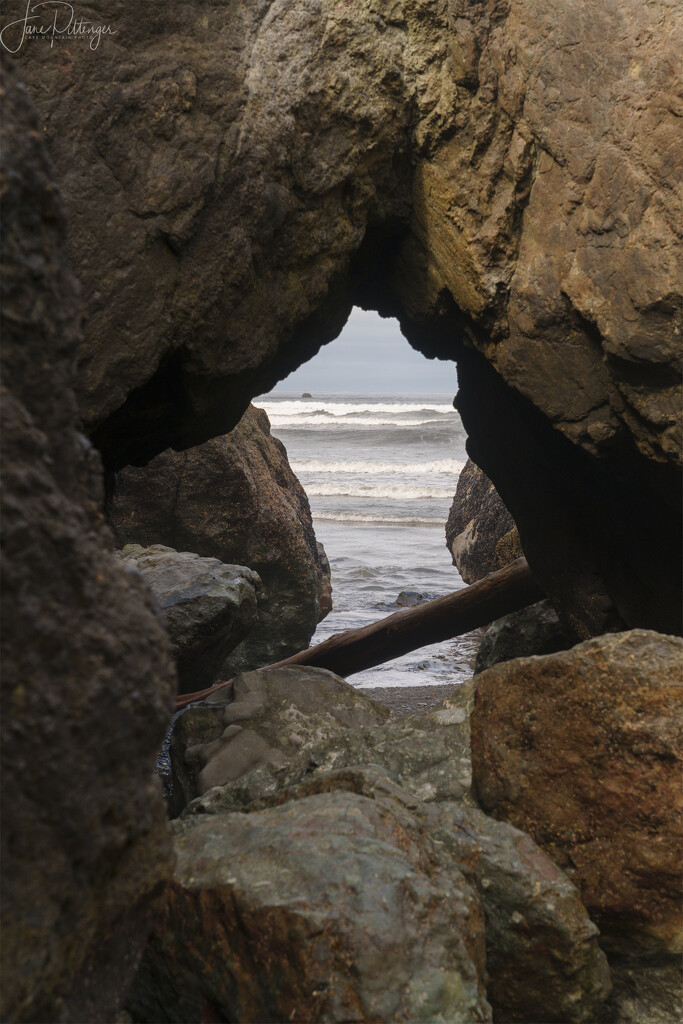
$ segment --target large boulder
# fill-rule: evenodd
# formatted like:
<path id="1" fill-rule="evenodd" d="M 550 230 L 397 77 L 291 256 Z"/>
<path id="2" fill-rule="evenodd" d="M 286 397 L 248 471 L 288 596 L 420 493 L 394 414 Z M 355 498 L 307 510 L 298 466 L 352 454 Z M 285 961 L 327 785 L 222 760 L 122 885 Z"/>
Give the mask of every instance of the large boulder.
<path id="1" fill-rule="evenodd" d="M 299 666 L 245 674 L 234 681 L 234 702 L 223 704 L 218 690 L 209 699 L 186 710 L 175 722 L 170 744 L 174 791 L 170 806 L 175 813 L 196 796 L 191 813 L 241 810 L 259 799 L 264 799 L 327 771 L 366 764 L 380 765 L 394 780 L 426 802 L 467 798 L 472 781 L 469 745 L 469 714 L 472 698 L 472 685 L 466 684 L 436 707 L 394 721 L 382 706 L 329 671 Z"/>
<path id="2" fill-rule="evenodd" d="M 344 790 L 321 793 L 251 814 L 193 816 L 173 823 L 178 866 L 128 1002 L 134 1021 L 194 1021 L 211 1019 L 233 1021 L 438 1021 L 466 1024 L 492 1020 L 484 989 L 483 914 L 475 891 L 458 869 L 419 828 L 410 810 L 395 801 L 383 803 Z"/>
<path id="3" fill-rule="evenodd" d="M 351 14 L 335 0 L 276 0 L 245 5 L 186 2 L 169 11 L 112 0 L 109 6 L 83 2 L 81 16 L 113 29 L 94 50 L 75 38 L 65 64 L 59 47 L 24 45 L 16 55 L 41 111 L 41 126 L 64 182 L 72 256 L 83 282 L 88 317 L 77 382 L 83 417 L 110 467 L 143 462 L 170 446 L 189 447 L 233 428 L 252 397 L 267 390 L 339 333 L 354 303 L 399 317 L 409 342 L 428 355 L 458 361 L 459 405 L 469 436 L 470 454 L 493 482 L 517 525 L 526 557 L 543 588 L 580 638 L 634 625 L 672 632 L 680 629 L 679 560 L 670 545 L 680 545 L 680 316 L 678 119 L 671 83 L 681 45 L 681 16 L 676 0 L 624 5 L 617 0 L 493 0 L 489 3 L 359 0 Z M 7 18 L 25 15 L 23 0 L 7 0 Z M 107 211 L 107 245 L 102 244 L 102 209 Z"/>
<path id="4" fill-rule="evenodd" d="M 465 583 L 471 584 L 523 555 L 516 526 L 510 514 L 500 498 L 493 484 L 477 465 L 469 458 L 459 476 L 455 495 L 446 525 L 446 542 L 452 556 L 453 562 Z"/>
<path id="5" fill-rule="evenodd" d="M 272 669 L 241 674 L 230 688 L 217 690 L 206 700 L 190 706 L 175 720 L 170 742 L 173 794 L 171 801 L 172 812 L 177 814 L 191 800 L 215 787 L 237 782 L 253 768 L 265 773 L 272 790 L 271 769 L 281 768 L 301 750 L 324 737 L 343 748 L 351 729 L 381 724 L 389 718 L 390 712 L 326 669 L 304 667 Z"/>
<path id="6" fill-rule="evenodd" d="M 128 544 L 118 553 L 123 563 L 140 574 L 154 595 L 163 613 L 177 668 L 179 693 L 192 692 L 210 686 L 215 680 L 226 657 L 255 625 L 257 618 L 257 593 L 261 585 L 258 575 L 243 566 L 225 564 L 213 558 L 203 558 L 191 552 L 180 552 L 159 544 L 144 548 L 139 545 Z"/>
<path id="7" fill-rule="evenodd" d="M 0 190 L 3 209 L 2 266 L 2 610 L 1 743 L 3 794 L 0 836 L 2 877 L 1 1016 L 3 1021 L 113 1021 L 141 951 L 158 896 L 172 870 L 172 852 L 154 759 L 170 720 L 175 677 L 167 636 L 148 589 L 112 555 L 112 539 L 101 516 L 101 468 L 96 454 L 76 427 L 78 419 L 73 389 L 74 360 L 80 340 L 80 310 L 63 243 L 65 223 L 54 172 L 46 154 L 41 126 L 26 93 L 3 58 Z"/>
<path id="8" fill-rule="evenodd" d="M 677 951 L 681 944 L 681 886 L 680 863 L 682 813 L 681 787 L 683 640 L 646 631 L 636 630 L 587 641 L 569 651 L 499 664 L 479 675 L 471 729 L 474 791 L 484 809 L 528 832 L 567 872 L 581 892 L 586 907 L 600 927 L 606 948 L 655 956 Z"/>
<path id="9" fill-rule="evenodd" d="M 294 838 L 310 840 L 310 867 L 316 869 L 319 855 L 338 848 L 340 830 L 346 834 L 344 882 L 338 884 L 335 864 L 324 870 L 326 884 L 338 885 L 341 912 L 367 928 L 365 909 L 373 904 L 377 882 L 384 883 L 385 935 L 375 938 L 372 919 L 368 925 L 375 944 L 385 952 L 391 934 L 420 928 L 428 952 L 435 937 L 434 920 L 421 920 L 421 908 L 411 900 L 403 901 L 402 921 L 397 916 L 382 857 L 375 864 L 365 822 L 378 820 L 367 804 L 374 801 L 384 827 L 385 855 L 392 855 L 395 844 L 410 858 L 419 850 L 411 885 L 426 893 L 424 872 L 432 886 L 451 876 L 451 893 L 463 893 L 463 875 L 476 894 L 479 907 L 473 915 L 485 932 L 487 997 L 493 1006 L 494 1021 L 595 1021 L 597 1008 L 609 992 L 609 970 L 596 942 L 597 930 L 588 918 L 574 886 L 527 835 L 474 809 L 454 803 L 427 804 L 399 785 L 376 764 L 314 774 L 289 790 L 258 799 L 243 808 L 248 814 L 226 816 L 224 807 L 189 807 L 182 822 L 213 822 L 215 826 L 193 834 L 193 887 L 216 886 L 215 861 L 223 856 L 227 864 L 232 855 L 221 850 L 230 822 L 253 819 L 264 847 L 272 836 L 279 845 L 281 825 L 286 821 Z M 182 913 L 198 956 L 187 956 L 172 933 L 180 925 L 176 889 L 169 901 L 169 910 L 151 941 L 131 998 L 135 1019 L 148 1020 L 152 1005 L 160 1021 L 174 1008 L 169 983 L 175 962 L 188 974 L 189 999 L 197 1005 L 197 995 L 216 991 L 214 960 L 207 947 L 215 933 L 210 919 L 206 934 L 200 934 L 195 910 L 188 906 Z M 373 971 L 372 989 L 384 1013 L 403 985 L 379 960 L 371 964 L 357 948 L 349 950 L 346 973 L 361 994 Z M 317 920 L 329 921 L 326 890 L 300 870 L 298 848 L 292 837 L 286 851 L 293 854 L 296 900 L 278 899 L 280 913 L 315 913 Z M 415 1020 L 468 1020 L 462 1000 L 468 993 L 451 987 L 450 997 L 438 989 L 422 1012 L 414 1005 Z M 250 888 L 237 884 L 240 915 L 252 921 L 261 892 L 269 901 L 282 895 L 282 887 L 263 888 L 273 872 L 259 857 L 260 875 L 255 873 Z M 405 1004 L 384 1016 L 372 1017 L 367 1001 L 356 1006 L 357 1019 L 402 1020 L 407 1009 Z M 299 927 L 290 931 L 289 956 L 296 965 L 308 934 Z M 267 941 L 259 962 L 266 977 L 275 969 L 272 960 L 283 955 Z M 339 818 L 330 826 L 331 838 L 324 838 L 323 825 L 336 795 Z M 285 993 L 293 983 L 288 960 L 279 976 Z M 243 874 L 239 840 L 236 872 L 229 873 L 232 887 Z M 221 984 L 234 990 L 246 987 L 244 977 L 228 978 Z M 345 911 L 347 884 L 354 885 L 354 912 Z M 309 1011 L 304 1019 L 338 1019 L 328 1007 L 317 1017 Z M 225 958 L 228 976 L 234 971 L 235 957 Z M 336 938 L 339 933 L 333 921 L 324 932 Z M 461 926 L 456 917 L 447 933 L 458 932 Z M 420 958 L 416 963 L 418 987 L 422 984 Z M 253 1019 L 234 1010 L 229 1019 Z M 404 941 L 401 962 L 411 954 Z M 354 870 L 359 855 L 366 868 Z M 318 984 L 318 996 L 332 987 Z M 225 1014 L 225 1002 L 211 1003 Z M 176 834 L 186 838 L 181 822 Z"/>
<path id="10" fill-rule="evenodd" d="M 162 544 L 249 567 L 258 573 L 264 585 L 259 597 L 259 623 L 225 662 L 224 673 L 226 677 L 283 659 L 307 647 L 319 620 L 331 610 L 329 566 L 321 545 L 316 542 L 308 500 L 288 461 L 283 444 L 271 435 L 266 412 L 250 407 L 232 433 L 183 452 L 165 451 L 143 468 L 128 467 L 117 474 L 109 509 L 110 520 L 121 544 Z"/>

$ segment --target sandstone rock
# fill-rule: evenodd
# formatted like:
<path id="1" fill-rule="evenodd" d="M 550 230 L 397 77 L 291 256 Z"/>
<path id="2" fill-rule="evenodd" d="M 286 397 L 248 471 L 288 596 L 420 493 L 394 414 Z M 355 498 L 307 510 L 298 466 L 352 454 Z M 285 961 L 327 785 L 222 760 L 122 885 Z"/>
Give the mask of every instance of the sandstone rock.
<path id="1" fill-rule="evenodd" d="M 455 565 L 465 583 L 471 584 L 523 555 L 516 526 L 491 481 L 469 458 L 459 477 L 455 496 L 450 511 L 446 527 L 446 541 Z"/>
<path id="2" fill-rule="evenodd" d="M 605 948 L 654 955 L 681 948 L 681 848 L 681 690 L 683 675 L 683 640 L 640 630 L 585 641 L 570 651 L 500 664 L 478 676 L 475 707 L 471 721 L 474 788 L 483 808 L 525 830 L 562 866 L 578 887 L 588 911 L 600 927 Z"/>
<path id="3" fill-rule="evenodd" d="M 64 181 L 72 255 L 85 288 L 87 336 L 79 363 L 79 398 L 87 426 L 112 468 L 146 460 L 169 446 L 188 447 L 232 428 L 248 403 L 338 334 L 353 303 L 399 316 L 409 342 L 429 356 L 458 360 L 459 406 L 470 437 L 470 453 L 494 483 L 519 528 L 523 549 L 539 581 L 579 638 L 636 625 L 672 632 L 680 629 L 679 559 L 660 538 L 680 544 L 680 317 L 678 120 L 671 77 L 683 42 L 677 0 L 623 6 L 615 0 L 464 2 L 359 0 L 351 15 L 334 0 L 289 0 L 210 7 L 195 0 L 164 14 L 115 1 L 105 12 L 117 30 L 93 53 L 84 45 L 69 62 L 68 90 L 57 50 L 25 45 L 20 66 L 36 97 L 46 138 Z M 8 0 L 8 16 L 24 17 L 22 0 Z M 102 21 L 95 3 L 82 7 L 83 16 Z M 102 246 L 102 210 L 107 209 L 107 246 Z"/>
<path id="4" fill-rule="evenodd" d="M 385 804 L 345 791 L 318 794 L 256 813 L 193 817 L 175 823 L 177 866 L 173 884 L 167 889 L 162 912 L 127 1003 L 135 1021 L 195 1021 L 210 1018 L 234 1021 L 438 1021 L 461 1024 L 492 1020 L 484 989 L 483 919 L 478 898 L 461 873 L 418 828 L 410 810 L 394 800 Z"/>
<path id="5" fill-rule="evenodd" d="M 109 516 L 121 544 L 164 544 L 219 559 L 223 562 L 247 565 L 260 575 L 264 586 L 259 596 L 259 623 L 227 660 L 222 674 L 226 677 L 281 660 L 307 647 L 319 620 L 331 610 L 330 569 L 322 546 L 315 540 L 308 499 L 289 465 L 283 444 L 271 436 L 266 412 L 251 407 L 231 433 L 184 452 L 165 451 L 143 468 L 128 467 L 117 474 Z"/>
<path id="6" fill-rule="evenodd" d="M 164 615 L 166 627 L 170 637 L 178 674 L 178 693 L 188 693 L 210 686 L 215 680 L 227 654 L 234 649 L 253 627 L 257 619 L 257 593 L 261 585 L 258 575 L 241 565 L 227 565 L 214 558 L 203 558 L 191 552 L 180 552 L 159 544 L 144 548 L 135 544 L 127 544 L 120 553 L 120 560 L 140 574 L 153 593 Z"/>
<path id="7" fill-rule="evenodd" d="M 187 708 L 175 721 L 170 746 L 173 786 L 172 813 L 177 814 L 189 801 L 215 787 L 235 782 L 252 769 L 258 768 L 258 779 L 265 773 L 268 789 L 276 788 L 272 770 L 287 764 L 300 750 L 321 739 L 331 740 L 336 736 L 338 746 L 344 746 L 351 729 L 380 724 L 389 718 L 390 712 L 328 670 L 304 667 L 273 669 L 243 674 L 236 678 L 231 691 L 217 690 L 209 699 Z"/>
<path id="8" fill-rule="evenodd" d="M 554 653 L 573 646 L 573 639 L 559 621 L 556 613 L 548 601 L 543 601 L 501 618 L 492 623 L 483 636 L 476 660 L 475 673 L 481 672 L 495 664 L 515 658 Z"/>
<path id="9" fill-rule="evenodd" d="M 167 637 L 148 590 L 111 555 L 112 539 L 101 517 L 101 469 L 98 458 L 78 430 L 72 371 L 80 334 L 79 307 L 63 244 L 65 221 L 52 167 L 46 155 L 41 127 L 25 92 L 3 55 L 0 191 L 3 208 L 2 259 L 2 743 L 2 964 L 0 1017 L 5 1021 L 113 1021 L 141 952 L 157 896 L 171 871 L 172 856 L 154 758 L 170 719 L 175 677 Z"/>

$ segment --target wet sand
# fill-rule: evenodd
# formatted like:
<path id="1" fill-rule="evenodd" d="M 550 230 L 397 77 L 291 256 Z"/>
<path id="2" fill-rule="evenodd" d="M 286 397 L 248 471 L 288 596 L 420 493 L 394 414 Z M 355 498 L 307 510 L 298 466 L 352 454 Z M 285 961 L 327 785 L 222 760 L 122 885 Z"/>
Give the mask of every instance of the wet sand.
<path id="1" fill-rule="evenodd" d="M 383 704 L 399 716 L 405 715 L 426 709 L 439 703 L 452 693 L 459 687 L 456 683 L 446 685 L 418 686 L 413 687 L 357 688 L 367 696 Z"/>

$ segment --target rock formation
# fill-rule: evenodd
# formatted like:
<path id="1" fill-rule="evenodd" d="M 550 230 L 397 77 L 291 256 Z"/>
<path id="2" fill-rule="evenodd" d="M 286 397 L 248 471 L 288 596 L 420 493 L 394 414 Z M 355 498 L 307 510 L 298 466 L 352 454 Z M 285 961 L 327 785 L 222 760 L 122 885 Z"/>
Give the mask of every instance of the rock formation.
<path id="1" fill-rule="evenodd" d="M 465 583 L 471 584 L 523 555 L 516 526 L 491 481 L 469 458 L 459 476 L 456 492 L 446 526 L 446 542 L 452 556 L 453 562 Z"/>
<path id="2" fill-rule="evenodd" d="M 73 362 L 81 335 L 77 289 L 64 252 L 65 219 L 42 133 L 30 101 L 3 57 L 3 103 L 0 182 L 3 208 L 2 269 L 2 782 L 2 1020 L 112 1022 L 136 965 L 158 896 L 171 871 L 172 855 L 154 758 L 170 719 L 175 677 L 166 635 L 148 590 L 111 554 L 112 539 L 101 514 L 101 468 L 97 455 L 76 428 L 77 413 L 73 390 Z"/>
<path id="3" fill-rule="evenodd" d="M 681 791 L 683 640 L 637 630 L 587 641 L 566 652 L 499 664 L 478 676 L 475 708 L 471 719 L 474 790 L 483 808 L 529 833 L 567 872 L 580 890 L 587 909 L 600 928 L 607 947 L 622 953 L 657 955 L 679 952 L 682 932 L 680 854 L 683 826 Z"/>
<path id="4" fill-rule="evenodd" d="M 272 436 L 265 411 L 250 407 L 232 433 L 183 452 L 165 451 L 143 468 L 129 467 L 116 474 L 109 506 L 110 519 L 120 543 L 160 544 L 251 567 L 264 583 L 259 595 L 259 622 L 224 664 L 223 677 L 279 661 L 307 647 L 319 620 L 331 610 L 330 570 L 322 545 L 316 543 L 308 500 L 288 461 L 284 446 Z"/>
<path id="5" fill-rule="evenodd" d="M 496 620 L 491 624 L 482 638 L 475 665 L 476 674 L 497 663 L 510 660 L 514 658 L 548 654 L 573 647 L 573 639 L 559 621 L 556 613 L 547 601 L 542 601 Z"/>
<path id="6" fill-rule="evenodd" d="M 129 543 L 119 554 L 122 561 L 140 574 L 154 595 L 164 615 L 165 625 L 170 637 L 178 675 L 178 693 L 189 693 L 209 686 L 214 682 L 227 654 L 234 649 L 255 624 L 257 617 L 257 592 L 261 585 L 258 575 L 243 566 L 226 565 L 216 559 L 202 558 L 192 552 L 178 552 L 161 544 L 144 548 Z"/>
<path id="7" fill-rule="evenodd" d="M 626 6 L 616 0 L 448 2 L 363 0 L 348 11 L 333 0 L 276 0 L 243 6 L 190 2 L 165 13 L 120 2 L 83 4 L 82 15 L 117 29 L 95 52 L 71 43 L 65 65 L 47 48 L 25 46 L 18 60 L 40 111 L 44 134 L 62 179 L 70 224 L 70 253 L 81 278 L 88 316 L 79 362 L 78 395 L 88 429 L 112 468 L 145 461 L 169 446 L 188 447 L 233 428 L 248 402 L 338 334 L 354 302 L 398 317 L 410 342 L 429 356 L 459 360 L 459 407 L 470 436 L 471 454 L 494 483 L 519 528 L 525 554 L 544 589 L 580 638 L 633 625 L 673 632 L 680 628 L 678 561 L 660 538 L 677 545 L 680 504 L 680 343 L 681 277 L 676 261 L 681 215 L 676 154 L 678 123 L 673 77 L 681 42 L 681 16 L 676 0 Z"/>

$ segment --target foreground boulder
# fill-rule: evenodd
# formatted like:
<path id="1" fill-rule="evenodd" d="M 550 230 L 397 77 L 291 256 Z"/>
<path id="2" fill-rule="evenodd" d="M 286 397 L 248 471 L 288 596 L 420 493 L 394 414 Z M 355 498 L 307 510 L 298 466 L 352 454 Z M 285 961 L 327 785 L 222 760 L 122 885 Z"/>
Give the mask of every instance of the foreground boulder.
<path id="1" fill-rule="evenodd" d="M 253 627 L 257 620 L 257 592 L 261 585 L 258 575 L 243 566 L 224 564 L 213 558 L 202 558 L 190 552 L 179 552 L 159 544 L 144 548 L 138 545 L 127 545 L 120 553 L 121 561 L 140 574 L 153 593 L 164 615 L 177 667 L 179 693 L 192 692 L 213 684 L 226 657 Z"/>
<path id="2" fill-rule="evenodd" d="M 465 583 L 472 584 L 492 572 L 504 567 L 523 554 L 516 526 L 511 516 L 498 494 L 493 484 L 478 466 L 468 459 L 459 477 L 455 495 L 446 525 L 446 542 L 452 556 L 453 562 Z"/>
<path id="3" fill-rule="evenodd" d="M 174 880 L 165 893 L 163 908 L 128 1003 L 135 1021 L 194 1021 L 210 1019 L 232 1021 L 439 1021 L 466 1024 L 492 1020 L 484 989 L 483 917 L 477 895 L 461 873 L 416 826 L 414 816 L 400 804 L 382 805 L 366 797 L 343 791 L 315 795 L 252 814 L 191 817 L 174 823 L 177 864 Z"/>
<path id="4" fill-rule="evenodd" d="M 526 831 L 564 868 L 578 887 L 588 911 L 599 925 L 607 949 L 656 955 L 681 948 L 681 787 L 683 640 L 647 631 L 636 630 L 591 640 L 563 653 L 499 664 L 478 676 L 475 708 L 471 719 L 474 790 L 484 809 Z"/>
<path id="5" fill-rule="evenodd" d="M 153 1006 L 158 1020 L 199 1018 L 175 1015 L 171 982 L 175 964 L 183 971 L 184 1005 L 201 1002 L 225 1014 L 226 1004 L 215 999 L 214 920 L 204 915 L 207 932 L 198 936 L 197 910 L 186 900 L 188 887 L 204 893 L 201 906 L 217 914 L 228 894 L 215 891 L 222 871 L 238 906 L 225 912 L 230 923 L 238 912 L 251 933 L 266 904 L 277 900 L 278 915 L 315 917 L 319 928 L 312 940 L 303 926 L 289 927 L 286 959 L 267 936 L 259 960 L 262 977 L 271 978 L 276 971 L 285 996 L 297 982 L 294 973 L 303 958 L 304 966 L 314 958 L 328 969 L 311 994 L 307 971 L 300 970 L 302 985 L 313 1007 L 292 1019 L 337 1020 L 336 1007 L 315 1002 L 341 988 L 318 948 L 339 940 L 340 923 L 347 935 L 365 927 L 367 942 L 342 945 L 347 952 L 345 990 L 353 986 L 355 1020 L 469 1021 L 470 988 L 434 974 L 430 998 L 422 1003 L 423 959 L 432 957 L 433 942 L 445 942 L 447 955 L 459 933 L 469 947 L 468 928 L 485 930 L 487 995 L 496 1021 L 594 1021 L 596 1010 L 609 992 L 609 971 L 576 889 L 525 834 L 474 809 L 450 802 L 428 805 L 396 783 L 384 770 L 373 764 L 314 774 L 288 790 L 254 801 L 241 816 L 190 807 L 176 827 L 182 876 L 171 889 L 165 913 L 149 946 L 131 998 L 135 1020 L 148 1020 Z M 422 908 L 411 896 L 396 901 L 395 888 L 387 883 L 387 862 L 394 863 L 396 846 L 411 865 L 408 893 L 422 893 L 422 900 L 445 883 L 451 899 L 463 897 L 465 879 L 474 896 L 466 923 L 457 913 L 440 939 L 441 916 L 425 918 Z M 223 990 L 246 989 L 246 978 L 231 977 L 246 954 L 231 951 L 237 928 L 229 923 L 227 940 L 222 938 Z M 241 836 L 250 821 L 248 850 L 258 849 L 251 882 L 245 887 Z M 287 1019 L 279 1016 L 248 1016 L 254 1005 L 237 1010 L 232 1002 L 230 1020 Z M 376 936 L 373 909 L 380 885 L 382 889 L 381 935 Z M 232 822 L 238 837 L 236 870 L 228 846 Z M 414 1005 L 400 998 L 408 983 L 400 971 L 417 972 L 409 986 Z M 345 871 L 338 862 L 319 868 L 318 859 L 335 853 L 344 858 Z M 335 915 L 330 914 L 328 893 L 333 884 L 339 896 Z M 306 871 L 300 867 L 299 844 L 308 841 Z M 419 930 L 422 951 L 410 951 L 410 937 Z M 382 964 L 382 955 L 398 956 L 398 964 Z M 260 851 L 275 844 L 266 861 Z M 371 985 L 374 1004 L 363 994 Z M 177 930 L 188 940 L 182 949 Z M 191 844 L 192 862 L 184 844 Z"/>
<path id="6" fill-rule="evenodd" d="M 321 545 L 316 542 L 308 500 L 288 461 L 283 444 L 271 436 L 266 412 L 250 407 L 232 433 L 183 452 L 165 451 L 143 468 L 128 467 L 117 474 L 109 517 L 121 544 L 161 544 L 249 567 L 259 574 L 264 585 L 259 597 L 259 623 L 225 662 L 223 673 L 226 677 L 278 661 L 307 647 L 318 622 L 331 610 L 330 568 Z"/>
<path id="7" fill-rule="evenodd" d="M 0 861 L 2 866 L 1 1019 L 8 1022 L 67 1021 L 112 1022 L 136 965 L 154 912 L 154 902 L 171 873 L 172 853 L 154 759 L 170 720 L 175 677 L 168 639 L 149 590 L 112 555 L 112 538 L 101 517 L 101 468 L 96 454 L 77 429 L 78 417 L 73 390 L 73 370 L 80 337 L 80 311 L 63 244 L 65 225 L 53 169 L 45 154 L 42 128 L 26 95 L 0 52 L 3 69 L 0 189 L 3 207 L 2 260 L 2 607 L 1 742 L 3 793 Z"/>

